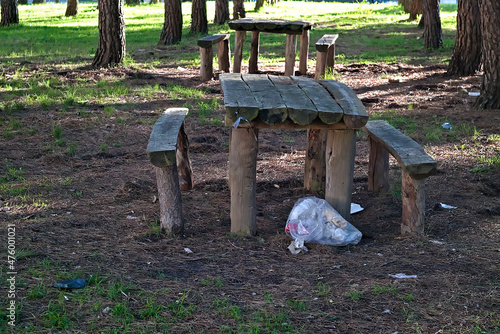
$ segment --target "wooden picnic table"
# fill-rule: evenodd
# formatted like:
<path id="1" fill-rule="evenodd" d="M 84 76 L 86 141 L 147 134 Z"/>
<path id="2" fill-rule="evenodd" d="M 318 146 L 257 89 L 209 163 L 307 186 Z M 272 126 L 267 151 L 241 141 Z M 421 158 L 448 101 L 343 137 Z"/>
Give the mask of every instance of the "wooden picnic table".
<path id="1" fill-rule="evenodd" d="M 307 66 L 309 42 L 309 32 L 313 25 L 312 22 L 302 21 L 271 20 L 248 18 L 236 20 L 229 22 L 229 27 L 235 31 L 234 61 L 233 68 L 234 73 L 241 73 L 242 50 L 247 31 L 250 31 L 252 35 L 251 40 L 251 47 L 248 73 L 258 73 L 258 67 L 259 41 L 261 32 L 270 33 L 279 33 L 286 34 L 285 53 L 285 75 L 294 75 L 297 35 L 300 35 L 300 47 L 299 70 L 300 74 L 306 74 L 307 70 Z"/>
<path id="2" fill-rule="evenodd" d="M 362 103 L 353 91 L 342 83 L 332 80 L 316 80 L 304 77 L 230 73 L 219 76 L 224 95 L 224 103 L 226 111 L 226 125 L 232 126 L 229 154 L 229 180 L 231 195 L 231 233 L 255 235 L 256 229 L 256 167 L 259 129 L 276 129 L 281 128 L 302 129 L 325 129 L 327 133 L 325 160 L 326 165 L 325 198 L 343 217 L 349 221 L 353 178 L 356 130 L 362 128 L 368 120 L 368 115 Z"/>

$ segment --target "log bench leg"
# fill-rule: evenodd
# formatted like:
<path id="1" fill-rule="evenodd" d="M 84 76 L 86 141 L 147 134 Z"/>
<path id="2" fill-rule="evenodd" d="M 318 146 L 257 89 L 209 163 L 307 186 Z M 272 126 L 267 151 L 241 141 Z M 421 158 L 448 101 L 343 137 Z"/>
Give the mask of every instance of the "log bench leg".
<path id="1" fill-rule="evenodd" d="M 300 37 L 300 43 L 299 64 L 299 72 L 302 76 L 303 75 L 307 74 L 308 63 L 309 41 L 309 37 L 310 33 L 309 30 L 304 30 Z"/>
<path id="2" fill-rule="evenodd" d="M 402 218 L 401 231 L 402 235 L 420 236 L 424 235 L 425 202 L 425 180 L 416 180 L 412 178 L 403 170 L 402 173 Z"/>
<path id="3" fill-rule="evenodd" d="M 337 210 L 340 215 L 349 221 L 350 219 L 350 212 L 352 193 L 354 166 L 356 147 L 356 135 L 355 130 L 328 130 L 326 150 L 326 171 L 325 194 L 325 199 L 333 208 Z"/>
<path id="4" fill-rule="evenodd" d="M 368 180 L 368 190 L 373 192 L 388 191 L 389 189 L 389 152 L 385 148 L 385 147 L 369 137 L 368 136 L 369 148 L 369 157 Z"/>
<path id="5" fill-rule="evenodd" d="M 205 47 L 200 47 L 200 53 L 201 63 L 200 72 L 200 76 L 203 81 L 208 81 L 212 79 L 213 75 L 213 50 L 211 45 L 210 47 L 203 48 Z"/>
<path id="6" fill-rule="evenodd" d="M 305 160 L 304 187 L 306 190 L 313 191 L 320 191 L 324 190 L 325 184 L 325 162 L 327 134 L 327 130 L 321 129 L 308 129 L 307 134 L 307 150 Z"/>
<path id="7" fill-rule="evenodd" d="M 225 39 L 217 43 L 218 62 L 219 66 L 219 71 L 222 71 L 226 73 L 230 73 L 230 48 L 229 39 Z"/>
<path id="8" fill-rule="evenodd" d="M 184 191 L 188 191 L 193 188 L 193 184 L 191 162 L 189 156 L 189 143 L 187 135 L 184 128 L 184 124 L 182 124 L 179 131 L 177 142 L 176 159 L 177 169 L 179 177 L 179 183 L 180 189 Z"/>
<path id="9" fill-rule="evenodd" d="M 230 217 L 231 219 L 231 232 L 240 235 L 255 235 L 256 231 L 256 167 L 258 144 L 253 134 L 258 135 L 257 129 L 245 128 L 233 128 L 231 134 L 231 139 L 229 155 L 229 176 L 231 199 Z"/>
<path id="10" fill-rule="evenodd" d="M 165 167 L 156 167 L 156 174 L 160 208 L 160 226 L 170 235 L 182 234 L 184 227 L 182 211 L 182 202 L 179 184 L 179 180 L 176 163 L 171 166 Z"/>
<path id="11" fill-rule="evenodd" d="M 286 76 L 290 76 L 294 75 L 295 61 L 296 53 L 297 35 L 291 34 L 287 34 L 286 36 L 285 55 L 285 70 L 284 75 Z"/>
<path id="12" fill-rule="evenodd" d="M 243 45 L 246 39 L 246 31 L 236 31 L 235 34 L 234 56 L 233 61 L 233 72 L 236 73 L 241 73 L 242 53 L 243 49 Z"/>
<path id="13" fill-rule="evenodd" d="M 326 52 L 317 51 L 316 63 L 315 80 L 317 80 L 325 75 L 327 67 L 333 70 L 334 66 L 335 48 L 335 44 L 334 44 L 330 46 L 329 46 Z"/>

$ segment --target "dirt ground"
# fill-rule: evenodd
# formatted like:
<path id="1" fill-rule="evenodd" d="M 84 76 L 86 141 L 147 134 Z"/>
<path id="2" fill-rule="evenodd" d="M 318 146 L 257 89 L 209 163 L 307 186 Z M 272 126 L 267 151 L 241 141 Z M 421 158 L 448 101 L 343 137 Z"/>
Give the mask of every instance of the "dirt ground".
<path id="1" fill-rule="evenodd" d="M 16 250 L 25 254 L 16 262 L 18 303 L 23 304 L 15 330 L 39 333 L 159 332 L 176 333 L 500 333 L 500 183 L 498 163 L 489 170 L 485 159 L 499 156 L 500 111 L 478 111 L 473 108 L 474 98 L 467 93 L 479 91 L 480 77 L 447 77 L 443 66 L 375 65 L 335 65 L 340 79 L 359 95 L 371 116 L 392 110 L 391 116 L 410 120 L 400 126 L 411 134 L 438 163 L 438 172 L 426 180 L 425 237 L 417 239 L 400 236 L 401 200 L 391 194 L 397 193 L 399 166 L 391 159 L 391 175 L 396 190 L 384 196 L 370 193 L 366 188 L 368 159 L 367 140 L 361 133 L 358 138 L 352 201 L 365 208 L 352 216 L 350 222 L 364 234 L 357 246 L 335 247 L 308 243 L 309 252 L 293 255 L 286 249 L 292 240 L 283 231 L 289 212 L 299 198 L 311 195 L 321 197 L 321 193 L 308 193 L 302 188 L 305 150 L 305 131 L 260 131 L 257 176 L 257 236 L 245 238 L 230 236 L 230 204 L 227 169 L 229 128 L 213 120 L 224 118 L 221 88 L 217 80 L 202 84 L 196 68 L 179 71 L 176 67 L 140 71 L 117 69 L 103 72 L 77 69 L 57 74 L 63 80 L 122 78 L 131 86 L 179 84 L 205 89 L 207 99 L 219 99 L 219 108 L 203 123 L 194 103 L 186 99 L 173 101 L 159 93 L 152 98 L 132 97 L 114 102 L 116 110 L 110 117 L 101 104 L 92 102 L 65 110 L 61 107 L 27 109 L 7 115 L 2 109 L 4 131 L 15 118 L 23 125 L 0 139 L 1 171 L 4 176 L 9 167 L 22 168 L 24 181 L 12 180 L 9 184 L 29 184 L 29 196 L 15 196 L 4 191 L 0 193 L 1 244 L 7 245 L 6 224 L 16 224 Z M 193 103 L 186 123 L 195 183 L 194 190 L 182 193 L 186 234 L 172 238 L 160 234 L 154 224 L 160 220 L 154 170 L 144 153 L 152 125 L 163 109 Z M 52 284 L 62 278 L 101 276 L 107 289 L 117 280 L 129 288 L 116 298 L 99 294 L 96 285 L 61 294 L 70 297 L 65 302 Z M 69 325 L 58 327 L 49 321 L 50 312 L 58 299 L 63 313 L 68 315 Z M 148 296 L 164 307 L 156 319 L 142 315 Z M 132 320 L 123 322 L 116 312 L 102 312 L 108 307 L 114 310 L 118 302 L 127 305 Z M 60 124 L 66 145 L 54 146 L 53 124 Z M 168 306 L 180 302 L 193 308 L 182 318 Z M 6 306 L 7 285 L 2 282 L 1 303 Z M 418 277 L 401 279 L 389 276 L 400 273 Z M 441 129 L 443 122 L 451 123 L 453 130 Z M 76 143 L 74 155 L 67 153 L 71 143 Z M 33 295 L 34 288 L 42 286 L 43 294 Z M 441 209 L 439 203 L 451 205 L 456 209 Z M 7 268 L 2 264 L 2 277 L 6 277 Z M 78 295 L 88 299 L 76 301 Z"/>

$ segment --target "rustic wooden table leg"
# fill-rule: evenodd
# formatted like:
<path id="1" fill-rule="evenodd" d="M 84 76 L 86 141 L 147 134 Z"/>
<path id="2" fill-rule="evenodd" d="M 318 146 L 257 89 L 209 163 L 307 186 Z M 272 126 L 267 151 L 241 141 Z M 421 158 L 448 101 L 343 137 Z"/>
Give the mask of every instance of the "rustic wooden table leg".
<path id="1" fill-rule="evenodd" d="M 285 76 L 289 76 L 294 75 L 295 62 L 296 52 L 296 47 L 297 35 L 289 34 L 286 35 L 285 57 L 285 70 L 284 74 Z"/>
<path id="2" fill-rule="evenodd" d="M 258 31 L 252 31 L 251 36 L 251 49 L 249 63 L 248 73 L 253 74 L 258 72 L 258 64 L 259 48 L 259 44 L 260 32 Z"/>
<path id="3" fill-rule="evenodd" d="M 236 31 L 235 34 L 234 56 L 233 61 L 233 72 L 236 73 L 241 73 L 242 53 L 243 49 L 243 45 L 246 38 L 246 31 Z"/>
<path id="4" fill-rule="evenodd" d="M 328 130 L 327 144 L 326 149 L 326 171 L 325 194 L 325 198 L 339 213 L 343 217 L 349 221 L 350 219 L 350 211 L 354 169 L 354 163 L 356 147 L 356 134 L 354 129 L 352 130 Z"/>
<path id="5" fill-rule="evenodd" d="M 309 38 L 310 30 L 304 30 L 301 36 L 300 37 L 300 44 L 299 65 L 299 73 L 303 75 L 307 73 L 308 63 L 309 40 Z"/>
<path id="6" fill-rule="evenodd" d="M 327 135 L 327 130 L 321 129 L 308 129 L 307 134 L 307 150 L 305 160 L 304 189 L 312 191 L 320 191 L 324 190 L 325 180 L 325 155 Z"/>
<path id="7" fill-rule="evenodd" d="M 257 136 L 257 129 L 245 128 L 232 128 L 229 156 L 229 176 L 231 199 L 230 218 L 231 216 L 231 232 L 240 235 L 255 235 L 256 231 L 256 166 L 258 146 L 255 136 Z"/>

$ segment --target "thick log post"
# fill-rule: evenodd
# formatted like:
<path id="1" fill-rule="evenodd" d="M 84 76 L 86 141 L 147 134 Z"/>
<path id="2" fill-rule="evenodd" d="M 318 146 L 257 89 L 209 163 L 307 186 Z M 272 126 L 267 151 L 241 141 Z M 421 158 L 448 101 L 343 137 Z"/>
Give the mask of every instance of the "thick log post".
<path id="1" fill-rule="evenodd" d="M 335 58 L 335 44 L 333 44 L 329 46 L 326 53 L 326 64 L 325 71 L 326 73 L 326 69 L 331 69 L 332 72 L 334 68 Z"/>
<path id="2" fill-rule="evenodd" d="M 425 180 L 416 180 L 410 177 L 409 174 L 402 170 L 402 218 L 401 231 L 402 235 L 423 236 L 424 234 L 425 198 Z"/>
<path id="3" fill-rule="evenodd" d="M 300 44 L 299 65 L 299 72 L 302 76 L 303 75 L 307 74 L 308 63 L 309 41 L 310 30 L 308 28 L 307 30 L 303 30 L 303 31 L 300 37 Z"/>
<path id="4" fill-rule="evenodd" d="M 180 189 L 184 191 L 190 191 L 193 187 L 193 183 L 191 163 L 189 156 L 189 144 L 188 137 L 186 133 L 184 127 L 183 123 L 179 131 L 177 142 L 176 161 L 179 178 Z"/>
<path id="5" fill-rule="evenodd" d="M 219 42 L 218 41 L 217 47 L 218 61 L 219 67 L 219 71 L 224 71 L 222 72 L 229 73 L 230 71 L 230 46 L 229 39 L 226 39 Z"/>
<path id="6" fill-rule="evenodd" d="M 325 184 L 325 179 L 326 171 L 325 173 L 326 164 L 325 160 L 326 150 L 327 131 L 320 129 L 308 129 L 307 134 L 307 151 L 305 159 L 305 165 L 304 188 L 311 191 L 320 191 L 324 190 Z"/>
<path id="7" fill-rule="evenodd" d="M 296 47 L 297 35 L 291 34 L 287 34 L 286 36 L 285 57 L 285 70 L 284 74 L 285 76 L 289 76 L 294 75 L 295 62 L 296 52 Z"/>
<path id="8" fill-rule="evenodd" d="M 254 136 L 254 130 L 256 136 L 258 130 L 249 128 L 232 128 L 229 158 L 229 177 L 231 197 L 231 207 L 230 211 L 231 223 L 231 232 L 240 235 L 255 235 L 256 231 L 256 167 L 258 144 Z"/>
<path id="9" fill-rule="evenodd" d="M 156 167 L 156 174 L 160 208 L 160 227 L 165 230 L 167 234 L 172 235 L 183 234 L 184 225 L 182 211 L 182 201 L 179 189 L 179 180 L 176 163 L 166 167 Z"/>
<path id="10" fill-rule="evenodd" d="M 200 76 L 203 81 L 208 81 L 212 79 L 213 75 L 213 53 L 212 46 L 205 48 L 204 47 L 200 47 L 201 66 L 200 69 Z"/>
<path id="11" fill-rule="evenodd" d="M 317 51 L 316 62 L 315 76 L 314 79 L 317 80 L 323 77 L 324 77 L 326 65 L 326 61 L 327 53 L 325 52 Z"/>
<path id="12" fill-rule="evenodd" d="M 252 31 L 251 34 L 251 47 L 248 72 L 250 74 L 254 74 L 258 72 L 258 66 L 259 46 L 260 32 L 258 31 Z"/>
<path id="13" fill-rule="evenodd" d="M 243 49 L 243 45 L 246 39 L 246 31 L 236 31 L 235 34 L 234 56 L 233 61 L 233 72 L 236 73 L 241 73 L 242 53 Z"/>
<path id="14" fill-rule="evenodd" d="M 325 194 L 325 198 L 340 215 L 349 221 L 350 219 L 350 211 L 352 192 L 354 164 L 356 145 L 355 141 L 356 137 L 355 130 L 328 130 L 327 144 L 326 149 L 326 171 Z"/>
<path id="15" fill-rule="evenodd" d="M 368 180 L 368 190 L 376 192 L 384 191 L 388 191 L 390 186 L 389 181 L 389 152 L 385 148 L 385 147 L 370 137 L 368 137 L 369 149 L 369 157 Z"/>

